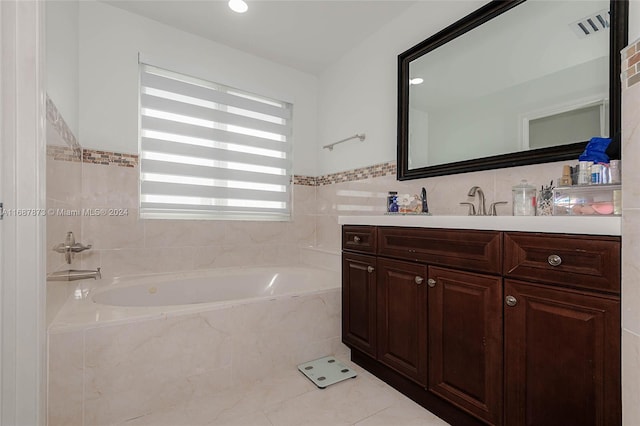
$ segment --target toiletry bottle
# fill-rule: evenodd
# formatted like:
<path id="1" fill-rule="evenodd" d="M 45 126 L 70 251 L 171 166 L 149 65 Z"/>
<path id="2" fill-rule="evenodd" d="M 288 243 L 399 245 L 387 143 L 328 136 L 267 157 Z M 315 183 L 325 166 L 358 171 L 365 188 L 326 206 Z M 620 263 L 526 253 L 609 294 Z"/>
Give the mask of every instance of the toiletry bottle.
<path id="1" fill-rule="evenodd" d="M 512 187 L 512 196 L 513 216 L 536 216 L 536 191 L 535 187 L 528 185 L 527 181 L 523 179 L 520 184 Z"/>
<path id="2" fill-rule="evenodd" d="M 394 210 L 392 210 L 392 204 L 394 204 L 394 198 L 395 198 L 397 194 L 398 193 L 394 191 L 390 191 L 388 192 L 387 201 L 387 212 L 394 212 Z M 397 212 L 397 203 L 396 206 L 395 212 Z"/>
<path id="3" fill-rule="evenodd" d="M 600 164 L 593 164 L 591 167 L 591 184 L 593 185 L 602 183 L 602 165 Z"/>
<path id="4" fill-rule="evenodd" d="M 397 195 L 393 195 L 392 197 L 392 201 L 389 207 L 389 212 L 393 213 L 397 213 L 399 208 L 397 201 Z"/>
<path id="5" fill-rule="evenodd" d="M 559 186 L 569 186 L 572 184 L 571 173 L 571 168 L 568 164 L 563 166 L 563 171 L 562 176 L 559 180 L 558 182 Z"/>
<path id="6" fill-rule="evenodd" d="M 586 161 L 580 161 L 579 163 L 578 185 L 586 185 L 590 183 L 591 181 L 591 167 L 590 162 Z"/>
<path id="7" fill-rule="evenodd" d="M 621 183 L 621 160 L 611 160 L 610 163 L 610 183 L 615 184 L 617 184 Z"/>

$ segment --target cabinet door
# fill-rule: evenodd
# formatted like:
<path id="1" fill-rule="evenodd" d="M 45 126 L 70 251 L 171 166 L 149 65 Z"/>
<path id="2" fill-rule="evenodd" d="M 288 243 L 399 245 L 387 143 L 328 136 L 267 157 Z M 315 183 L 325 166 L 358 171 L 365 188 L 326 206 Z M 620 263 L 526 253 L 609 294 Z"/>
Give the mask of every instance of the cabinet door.
<path id="1" fill-rule="evenodd" d="M 423 386 L 426 386 L 427 376 L 427 360 L 426 356 L 427 336 L 427 293 L 426 289 L 427 269 L 424 265 L 378 258 L 378 359 L 388 366 Z"/>
<path id="2" fill-rule="evenodd" d="M 579 291 L 563 290 L 512 280 L 505 280 L 505 306 L 504 310 L 505 336 L 505 421 L 507 425 L 548 426 L 581 425 L 615 426 L 621 424 L 620 385 L 620 305 L 618 297 L 589 295 Z"/>
<path id="3" fill-rule="evenodd" d="M 376 288 L 375 257 L 369 256 L 343 253 L 342 282 L 342 339 L 345 344 L 356 348 L 376 358 Z"/>
<path id="4" fill-rule="evenodd" d="M 493 425 L 502 424 L 502 368 L 503 364 L 502 335 L 502 278 L 498 277 L 434 267 L 429 267 L 429 290 L 428 300 L 429 316 L 429 391 L 434 393 Z"/>

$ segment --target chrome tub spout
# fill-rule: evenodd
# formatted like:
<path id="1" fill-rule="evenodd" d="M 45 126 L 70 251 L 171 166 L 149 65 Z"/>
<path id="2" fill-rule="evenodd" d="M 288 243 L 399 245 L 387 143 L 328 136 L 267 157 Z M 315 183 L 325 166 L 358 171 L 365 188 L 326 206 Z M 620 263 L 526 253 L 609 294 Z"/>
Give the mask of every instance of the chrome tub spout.
<path id="1" fill-rule="evenodd" d="M 101 279 L 100 267 L 95 270 L 70 270 L 53 272 L 47 276 L 47 281 L 73 281 L 87 279 Z"/>

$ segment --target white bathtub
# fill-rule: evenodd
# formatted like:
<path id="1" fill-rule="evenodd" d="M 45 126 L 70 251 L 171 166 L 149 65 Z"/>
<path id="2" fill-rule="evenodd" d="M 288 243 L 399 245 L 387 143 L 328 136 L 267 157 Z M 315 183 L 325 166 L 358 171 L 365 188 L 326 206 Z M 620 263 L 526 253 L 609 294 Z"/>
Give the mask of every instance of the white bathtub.
<path id="1" fill-rule="evenodd" d="M 336 288 L 340 285 L 339 279 L 334 272 L 313 268 L 291 267 L 263 268 L 241 268 L 213 270 L 190 275 L 164 275 L 145 277 L 129 280 L 101 289 L 93 290 L 91 300 L 98 304 L 127 307 L 171 306 L 236 301 L 254 301 L 258 299 L 296 295 Z"/>
<path id="2" fill-rule="evenodd" d="M 49 328 L 49 425 L 68 424 L 101 425 L 116 424 L 174 404 L 184 403 L 193 398 L 210 398 L 222 389 L 264 379 L 274 380 L 282 368 L 294 372 L 297 364 L 332 354 L 348 359 L 348 352 L 340 340 L 341 308 L 341 273 L 306 267 L 241 268 L 143 276 L 114 280 L 106 285 L 98 281 L 81 281 L 75 298 L 69 299 Z"/>

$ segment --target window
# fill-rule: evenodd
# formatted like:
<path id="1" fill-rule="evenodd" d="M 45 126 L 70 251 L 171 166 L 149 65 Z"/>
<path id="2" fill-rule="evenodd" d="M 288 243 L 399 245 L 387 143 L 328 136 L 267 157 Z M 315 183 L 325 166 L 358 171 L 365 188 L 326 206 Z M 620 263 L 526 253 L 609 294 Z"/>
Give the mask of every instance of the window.
<path id="1" fill-rule="evenodd" d="M 144 218 L 190 219 L 269 220 L 289 220 L 291 208 L 291 124 L 292 108 L 291 104 L 140 63 L 140 215 Z"/>

